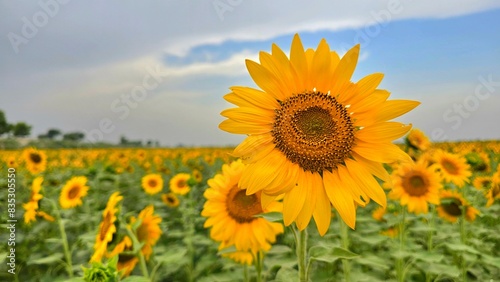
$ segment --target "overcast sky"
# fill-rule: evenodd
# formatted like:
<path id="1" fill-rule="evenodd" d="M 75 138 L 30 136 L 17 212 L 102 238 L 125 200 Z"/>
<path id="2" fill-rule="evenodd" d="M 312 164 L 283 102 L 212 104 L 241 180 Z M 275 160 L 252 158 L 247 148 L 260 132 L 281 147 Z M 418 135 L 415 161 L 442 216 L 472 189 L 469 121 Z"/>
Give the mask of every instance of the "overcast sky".
<path id="1" fill-rule="evenodd" d="M 229 134 L 218 129 L 222 110 L 231 106 L 221 98 L 233 84 L 256 87 L 247 72 L 244 63 L 245 58 L 256 59 L 260 50 L 269 52 L 274 41 L 287 53 L 294 33 L 300 33 L 305 47 L 315 48 L 322 37 L 326 38 L 332 48 L 341 54 L 357 43 L 361 43 L 361 58 L 353 77 L 355 81 L 373 72 L 382 72 L 386 75 L 380 87 L 392 92 L 391 99 L 408 99 L 421 101 L 423 105 L 398 120 L 419 127 L 434 140 L 500 139 L 500 2 L 495 0 L 475 1 L 466 0 L 440 1 L 423 0 L 357 1 L 259 1 L 237 0 L 181 1 L 76 1 L 64 0 L 16 1 L 0 0 L 0 109 L 4 111 L 9 122 L 25 121 L 33 126 L 32 137 L 57 127 L 64 132 L 77 131 L 85 132 L 89 141 L 104 140 L 116 143 L 122 135 L 133 140 L 158 140 L 162 146 L 189 145 L 235 145 L 245 136 Z"/>

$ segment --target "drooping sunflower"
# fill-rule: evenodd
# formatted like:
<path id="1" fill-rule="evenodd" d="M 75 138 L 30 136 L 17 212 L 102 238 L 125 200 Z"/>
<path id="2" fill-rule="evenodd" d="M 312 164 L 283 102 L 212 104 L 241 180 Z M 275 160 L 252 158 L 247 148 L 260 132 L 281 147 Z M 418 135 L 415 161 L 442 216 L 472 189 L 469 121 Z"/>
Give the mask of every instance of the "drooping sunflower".
<path id="1" fill-rule="evenodd" d="M 421 130 L 417 129 L 412 129 L 406 138 L 407 141 L 410 146 L 418 150 L 423 151 L 427 150 L 431 145 L 431 143 L 429 139 Z"/>
<path id="2" fill-rule="evenodd" d="M 169 207 L 175 207 L 179 206 L 180 202 L 177 196 L 173 193 L 166 193 L 168 194 L 163 194 L 161 197 L 162 201 Z"/>
<path id="3" fill-rule="evenodd" d="M 479 211 L 473 207 L 465 200 L 461 194 L 455 191 L 445 190 L 441 190 L 440 194 L 441 202 L 436 210 L 439 216 L 444 219 L 450 222 L 454 223 L 461 217 L 462 213 L 462 208 L 465 208 L 465 216 L 466 220 L 470 221 L 474 221 L 476 217 L 479 213 Z"/>
<path id="4" fill-rule="evenodd" d="M 393 172 L 393 187 L 389 195 L 393 199 L 400 200 L 401 205 L 407 206 L 409 212 L 420 213 L 428 213 L 428 203 L 439 204 L 439 191 L 441 187 L 439 174 L 431 168 L 427 167 L 425 163 L 420 162 L 412 164 L 412 163 L 401 165 L 397 170 Z"/>
<path id="5" fill-rule="evenodd" d="M 23 218 L 24 216 L 24 221 L 26 224 L 30 224 L 32 222 L 36 221 L 36 218 L 39 206 L 39 202 L 43 197 L 44 196 L 40 193 L 42 186 L 41 186 L 43 182 L 43 177 L 36 177 L 33 181 L 31 187 L 31 191 L 30 198 L 28 202 L 23 204 L 23 208 L 25 211 Z"/>
<path id="6" fill-rule="evenodd" d="M 187 194 L 190 190 L 190 186 L 188 184 L 188 180 L 191 178 L 190 174 L 184 173 L 180 173 L 176 175 L 170 180 L 170 191 L 174 193 L 179 195 L 183 195 Z"/>
<path id="7" fill-rule="evenodd" d="M 453 183 L 459 187 L 463 187 L 463 186 L 468 180 L 468 179 L 472 174 L 467 163 L 465 158 L 458 155 L 440 150 L 438 150 L 434 156 L 436 166 L 439 170 L 442 176 L 445 181 Z"/>
<path id="8" fill-rule="evenodd" d="M 148 261 L 153 250 L 152 248 L 156 243 L 162 233 L 159 225 L 162 220 L 159 216 L 154 214 L 154 205 L 149 205 L 140 212 L 138 218 L 141 219 L 141 224 L 135 232 L 139 242 L 144 242 L 144 244 L 141 251 L 146 259 Z M 138 220 L 133 216 L 130 221 L 130 225 L 134 224 Z"/>
<path id="9" fill-rule="evenodd" d="M 89 262 L 100 262 L 102 258 L 107 250 L 108 243 L 112 241 L 113 237 L 117 230 L 115 223 L 117 220 L 117 214 L 120 208 L 116 206 L 123 198 L 119 192 L 114 192 L 110 197 L 104 210 L 102 214 L 102 220 L 99 226 L 99 230 L 96 236 L 96 240 L 94 246 L 94 253 Z"/>
<path id="10" fill-rule="evenodd" d="M 28 148 L 23 151 L 23 156 L 26 166 L 26 167 L 31 174 L 37 174 L 42 172 L 45 171 L 47 162 L 47 157 L 45 152 L 44 151 L 40 151 L 34 148 Z"/>
<path id="11" fill-rule="evenodd" d="M 149 175 L 145 175 L 142 179 L 142 187 L 146 193 L 152 195 L 156 194 L 162 190 L 163 188 L 163 179 L 161 175 L 159 174 L 147 174 Z"/>
<path id="12" fill-rule="evenodd" d="M 64 209 L 72 208 L 78 206 L 82 205 L 82 198 L 86 196 L 89 188 L 86 184 L 88 179 L 84 176 L 76 176 L 78 177 L 73 177 L 66 183 L 62 189 L 59 200 L 60 206 Z"/>
<path id="13" fill-rule="evenodd" d="M 245 166 L 240 160 L 228 164 L 224 164 L 222 168 L 222 174 L 218 174 L 208 181 L 209 188 L 205 191 L 204 195 L 207 200 L 202 211 L 201 215 L 208 218 L 203 226 L 207 228 L 211 227 L 210 234 L 211 238 L 221 243 L 219 249 L 223 249 L 230 246 L 234 245 L 238 251 L 251 252 L 255 254 L 260 250 L 268 251 L 276 240 L 276 236 L 284 231 L 282 224 L 274 222 L 270 222 L 263 218 L 254 217 L 255 215 L 267 212 L 276 211 L 280 211 L 282 207 L 280 203 L 272 201 L 262 204 L 261 191 L 247 196 L 245 189 L 239 189 L 238 184 Z"/>
<path id="14" fill-rule="evenodd" d="M 486 195 L 487 201 L 486 206 L 489 207 L 493 204 L 495 200 L 500 199 L 500 183 L 496 182 L 494 182 L 491 187 L 486 193 Z"/>
<path id="15" fill-rule="evenodd" d="M 285 226 L 295 221 L 300 230 L 304 230 L 313 216 L 320 234 L 324 235 L 329 228 L 331 217 L 331 204 L 335 207 L 350 228 L 355 228 L 355 205 L 364 206 L 367 199 L 371 198 L 382 206 L 386 206 L 386 195 L 374 177 L 387 181 L 390 177 L 381 164 L 407 160 L 411 158 L 391 142 L 403 136 L 410 130 L 412 126 L 388 121 L 415 108 L 420 102 L 401 100 L 387 100 L 390 94 L 387 90 L 376 89 L 384 75 L 377 73 L 367 76 L 356 83 L 350 81 L 358 60 L 359 45 L 352 48 L 341 58 L 331 49 L 323 38 L 316 49 L 305 50 L 298 35 L 294 36 L 289 59 L 279 47 L 273 44 L 272 53 L 260 52 L 260 63 L 247 60 L 246 65 L 251 77 L 263 91 L 247 87 L 236 86 L 223 98 L 239 107 L 225 110 L 220 114 L 228 118 L 218 126 L 226 132 L 249 135 L 234 151 L 232 155 L 242 158 L 248 165 L 241 178 L 240 187 L 246 188 L 247 194 L 253 194 L 261 190 L 263 197 L 285 194 L 283 211 Z"/>
<path id="16" fill-rule="evenodd" d="M 132 271 L 133 271 L 139 260 L 136 256 L 126 252 L 132 252 L 133 248 L 133 244 L 131 240 L 128 236 L 124 236 L 121 242 L 117 244 L 113 250 L 109 253 L 107 255 L 108 258 L 118 255 L 117 269 L 121 274 L 122 278 L 129 276 Z"/>

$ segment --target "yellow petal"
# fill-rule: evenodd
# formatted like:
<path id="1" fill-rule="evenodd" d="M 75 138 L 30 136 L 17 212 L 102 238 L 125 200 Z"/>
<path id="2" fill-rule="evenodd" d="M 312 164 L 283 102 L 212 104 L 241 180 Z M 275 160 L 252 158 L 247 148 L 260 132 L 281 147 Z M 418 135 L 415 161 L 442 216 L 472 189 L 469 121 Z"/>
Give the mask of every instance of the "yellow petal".
<path id="1" fill-rule="evenodd" d="M 304 49 L 298 34 L 295 34 L 292 43 L 290 51 L 290 60 L 291 64 L 297 75 L 298 80 L 296 81 L 297 87 L 301 91 L 306 90 L 306 85 L 305 83 L 308 79 L 308 66 L 306 58 Z"/>
<path id="2" fill-rule="evenodd" d="M 239 157 L 245 156 L 255 151 L 260 151 L 265 146 L 269 144 L 273 141 L 273 139 L 272 135 L 268 134 L 259 134 L 257 135 L 251 135 L 249 136 L 243 141 L 234 149 L 233 154 L 234 156 Z"/>
<path id="3" fill-rule="evenodd" d="M 412 127 L 411 125 L 405 125 L 398 122 L 383 122 L 366 127 L 356 132 L 356 137 L 364 141 L 369 142 L 391 142 L 405 135 Z"/>
<path id="4" fill-rule="evenodd" d="M 335 96 L 341 93 L 342 90 L 349 85 L 351 77 L 355 69 L 357 62 L 359 53 L 360 45 L 358 44 L 352 48 L 343 56 L 334 72 L 332 79 L 333 85 L 331 89 L 331 95 Z"/>
<path id="5" fill-rule="evenodd" d="M 373 177 L 370 172 L 365 169 L 362 165 L 351 159 L 347 159 L 345 162 L 347 168 L 351 176 L 365 193 L 378 204 L 385 208 L 387 203 L 386 196 L 385 192 L 379 184 Z"/>
<path id="6" fill-rule="evenodd" d="M 277 79 L 272 72 L 271 72 L 266 68 L 255 62 L 247 59 L 246 64 L 248 71 L 250 75 L 256 84 L 267 93 L 271 95 L 276 99 L 283 100 L 287 97 L 280 87 L 280 83 Z"/>
<path id="7" fill-rule="evenodd" d="M 412 162 L 410 157 L 398 147 L 396 145 L 389 143 L 369 143 L 359 140 L 358 139 L 355 146 L 352 150 L 357 153 L 366 159 L 378 162 L 385 163 L 392 163 L 398 161 Z"/>
<path id="8" fill-rule="evenodd" d="M 280 106 L 276 99 L 270 95 L 262 91 L 255 89 L 246 87 L 235 86 L 230 88 L 233 92 L 224 96 L 227 101 L 239 106 L 254 106 L 267 109 L 275 109 L 280 107 Z"/>
<path id="9" fill-rule="evenodd" d="M 316 204 L 316 194 L 315 194 L 312 186 L 313 182 L 313 177 L 311 172 L 305 170 L 304 174 L 305 178 L 305 183 L 302 183 L 302 187 L 299 182 L 299 189 L 302 189 L 305 196 L 305 203 L 301 210 L 296 219 L 296 224 L 299 230 L 304 230 L 309 223 L 312 216 L 312 213 Z"/>
<path id="10" fill-rule="evenodd" d="M 220 123 L 219 126 L 220 129 L 231 133 L 240 134 L 260 134 L 270 132 L 272 129 L 272 125 L 268 125 L 264 126 L 262 124 L 248 123 L 243 123 L 239 122 L 229 119 L 227 119 Z"/>
<path id="11" fill-rule="evenodd" d="M 351 196 L 347 189 L 349 189 L 340 179 L 337 171 L 335 170 L 331 172 L 325 171 L 323 173 L 323 179 L 325 187 L 330 187 L 326 191 L 327 196 L 334 207 L 338 212 L 342 219 L 347 225 L 353 229 L 355 228 L 356 214 L 356 210 Z"/>
<path id="12" fill-rule="evenodd" d="M 316 205 L 313 211 L 313 216 L 317 226 L 319 234 L 322 236 L 327 232 L 330 226 L 331 218 L 331 206 L 330 201 L 326 193 L 321 176 L 316 173 L 314 175 L 315 179 L 313 189 L 317 196 Z"/>
<path id="13" fill-rule="evenodd" d="M 421 103 L 417 101 L 403 100 L 390 100 L 384 102 L 381 106 L 377 115 L 377 121 L 387 121 L 402 115 L 408 112 L 413 109 Z"/>
<path id="14" fill-rule="evenodd" d="M 367 159 L 352 151 L 352 155 L 356 161 L 360 163 L 364 167 L 372 174 L 374 175 L 383 181 L 386 182 L 390 183 L 391 181 L 390 175 L 381 163 L 375 162 Z"/>
<path id="15" fill-rule="evenodd" d="M 305 200 L 304 193 L 300 186 L 296 186 L 286 193 L 283 202 L 283 215 L 285 227 L 289 225 L 295 220 L 297 216 L 300 212 L 303 207 Z M 302 178 L 299 176 L 298 181 L 301 181 Z"/>
<path id="16" fill-rule="evenodd" d="M 273 124 L 275 119 L 275 112 L 270 110 L 266 110 L 257 108 L 249 108 L 244 107 L 240 108 L 232 108 L 221 111 L 221 115 L 230 119 L 244 123 L 250 123 L 257 124 L 261 123 L 265 125 Z"/>
<path id="17" fill-rule="evenodd" d="M 318 92 L 326 93 L 330 90 L 331 82 L 332 72 L 330 68 L 330 50 L 328 45 L 325 39 L 322 39 L 319 44 L 315 53 L 312 61 L 311 72 L 311 78 L 313 85 Z"/>

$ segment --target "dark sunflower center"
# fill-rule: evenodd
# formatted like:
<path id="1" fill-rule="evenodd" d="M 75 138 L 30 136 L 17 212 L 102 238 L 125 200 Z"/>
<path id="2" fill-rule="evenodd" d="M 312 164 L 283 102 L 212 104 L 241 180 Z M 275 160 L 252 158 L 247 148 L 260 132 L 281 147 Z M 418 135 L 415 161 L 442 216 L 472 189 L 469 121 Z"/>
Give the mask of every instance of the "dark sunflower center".
<path id="1" fill-rule="evenodd" d="M 403 179 L 402 185 L 404 190 L 411 196 L 418 197 L 424 195 L 428 192 L 428 184 L 425 177 L 424 177 L 417 172 L 410 172 L 409 175 L 405 176 Z"/>
<path id="2" fill-rule="evenodd" d="M 492 194 L 492 198 L 494 198 L 498 196 L 499 194 L 500 196 L 500 185 L 498 184 L 494 185 L 491 189 L 492 189 L 491 196 Z"/>
<path id="3" fill-rule="evenodd" d="M 251 195 L 246 195 L 246 190 L 241 190 L 236 186 L 231 189 L 228 195 L 226 201 L 226 206 L 228 214 L 235 220 L 239 223 L 247 223 L 251 222 L 256 219 L 254 216 L 263 212 L 260 201 L 260 197 L 255 194 Z"/>
<path id="4" fill-rule="evenodd" d="M 30 160 L 34 163 L 37 164 L 41 162 L 42 160 L 41 156 L 37 153 L 30 153 L 29 156 Z"/>
<path id="5" fill-rule="evenodd" d="M 103 224 L 100 230 L 100 239 L 102 242 L 105 238 L 105 237 L 113 223 L 112 220 L 112 213 L 108 211 L 105 216 L 103 220 Z"/>
<path id="6" fill-rule="evenodd" d="M 277 109 L 272 133 L 276 147 L 286 156 L 288 160 L 299 165 L 302 169 L 320 173 L 326 169 L 331 170 L 344 162 L 345 158 L 349 157 L 355 139 L 354 134 L 355 129 L 346 108 L 330 95 L 318 92 L 310 92 L 296 95 L 280 102 L 281 108 Z"/>
<path id="7" fill-rule="evenodd" d="M 462 214 L 461 203 L 457 199 L 449 198 L 447 199 L 446 199 L 448 203 L 444 204 L 441 204 L 441 206 L 447 214 L 457 217 L 461 215 Z"/>
<path id="8" fill-rule="evenodd" d="M 454 175 L 458 174 L 458 169 L 456 165 L 452 162 L 448 160 L 444 160 L 443 162 L 442 160 L 442 165 L 445 170 L 449 173 Z"/>
<path id="9" fill-rule="evenodd" d="M 186 181 L 184 180 L 178 180 L 177 183 L 177 187 L 180 188 L 185 188 L 186 184 Z"/>
<path id="10" fill-rule="evenodd" d="M 142 242 L 147 240 L 149 232 L 148 233 L 148 228 L 146 224 L 144 224 L 144 218 L 142 224 L 138 227 L 136 232 L 137 234 L 137 238 L 139 242 Z"/>
<path id="11" fill-rule="evenodd" d="M 68 198 L 71 200 L 77 197 L 79 193 L 80 189 L 81 188 L 77 185 L 73 185 L 75 186 L 72 186 L 68 193 Z"/>
<path id="12" fill-rule="evenodd" d="M 175 199 L 171 196 L 167 196 L 166 198 L 168 203 L 169 202 L 170 204 L 174 204 L 175 203 Z"/>
<path id="13" fill-rule="evenodd" d="M 156 187 L 157 185 L 157 181 L 154 179 L 150 179 L 148 182 L 149 187 Z"/>

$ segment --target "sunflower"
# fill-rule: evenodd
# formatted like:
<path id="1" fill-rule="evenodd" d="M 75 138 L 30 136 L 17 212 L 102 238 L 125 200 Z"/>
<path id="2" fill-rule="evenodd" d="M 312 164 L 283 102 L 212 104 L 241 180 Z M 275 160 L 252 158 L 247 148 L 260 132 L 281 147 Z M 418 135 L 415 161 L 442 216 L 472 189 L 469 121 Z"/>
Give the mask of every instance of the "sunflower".
<path id="1" fill-rule="evenodd" d="M 380 233 L 385 236 L 387 236 L 391 238 L 396 238 L 399 234 L 399 228 L 397 226 L 393 226 L 381 231 Z"/>
<path id="2" fill-rule="evenodd" d="M 144 189 L 146 193 L 152 195 L 156 194 L 162 190 L 163 188 L 163 180 L 160 174 L 148 174 L 142 178 L 142 188 Z"/>
<path id="3" fill-rule="evenodd" d="M 154 214 L 154 208 L 152 204 L 143 209 L 140 213 L 138 217 L 141 221 L 140 225 L 135 231 L 135 233 L 139 242 L 144 242 L 144 245 L 141 250 L 147 261 L 148 260 L 152 252 L 152 246 L 155 245 L 160 236 L 162 232 L 159 225 L 162 220 L 159 216 Z M 131 217 L 130 225 L 133 225 L 137 220 L 135 217 Z"/>
<path id="4" fill-rule="evenodd" d="M 434 158 L 436 163 L 435 164 L 441 173 L 442 176 L 445 181 L 453 183 L 459 187 L 463 187 L 463 186 L 468 180 L 468 179 L 472 174 L 469 169 L 469 165 L 466 163 L 466 159 L 462 157 L 455 154 L 446 152 L 441 150 L 439 150 L 435 153 Z"/>
<path id="5" fill-rule="evenodd" d="M 485 176 L 477 176 L 473 181 L 473 183 L 472 183 L 475 188 L 479 190 L 487 191 L 492 187 L 493 181 L 491 177 Z"/>
<path id="6" fill-rule="evenodd" d="M 387 90 L 376 89 L 384 76 L 379 73 L 372 74 L 353 84 L 350 80 L 358 60 L 359 45 L 352 48 L 340 59 L 336 52 L 331 51 L 325 40 L 321 40 L 316 50 L 309 49 L 305 51 L 298 35 L 294 35 L 289 59 L 278 46 L 273 44 L 271 54 L 260 51 L 260 64 L 247 59 L 246 65 L 251 77 L 262 90 L 238 86 L 229 88 L 233 91 L 223 98 L 239 107 L 225 110 L 220 114 L 227 118 L 218 126 L 223 130 L 232 133 L 248 135 L 246 139 L 234 149 L 233 155 L 242 158 L 248 165 L 242 175 L 239 185 L 247 189 L 247 195 L 262 191 L 267 197 L 285 194 L 283 211 L 285 226 L 295 221 L 300 230 L 304 230 L 313 216 L 320 234 L 324 236 L 330 225 L 332 204 L 349 227 L 355 228 L 356 204 L 364 207 L 366 199 L 371 198 L 382 206 L 386 205 L 385 193 L 373 176 L 387 181 L 390 177 L 381 164 L 404 160 L 411 161 L 410 157 L 391 142 L 403 136 L 411 129 L 411 125 L 388 121 L 405 113 L 416 107 L 420 102 L 401 100 L 386 101 L 390 94 Z"/>
<path id="7" fill-rule="evenodd" d="M 398 170 L 393 172 L 393 187 L 389 195 L 393 199 L 399 199 L 402 206 L 408 206 L 408 211 L 416 213 L 428 213 L 428 203 L 439 204 L 439 189 L 441 188 L 439 175 L 431 168 L 427 167 L 425 163 L 420 162 L 418 163 L 401 165 Z"/>
<path id="8" fill-rule="evenodd" d="M 180 173 L 176 175 L 170 180 L 170 191 L 176 194 L 183 195 L 187 194 L 190 190 L 190 187 L 187 182 L 191 177 L 190 174 L 184 173 Z"/>
<path id="9" fill-rule="evenodd" d="M 62 189 L 59 200 L 60 204 L 63 209 L 73 208 L 82 204 L 82 197 L 86 196 L 89 188 L 86 184 L 87 182 L 87 178 L 83 176 L 79 176 L 77 177 L 73 177 L 66 183 Z"/>
<path id="10" fill-rule="evenodd" d="M 179 206 L 180 202 L 177 196 L 173 193 L 166 193 L 168 194 L 163 194 L 161 197 L 162 201 L 169 207 L 175 207 Z"/>
<path id="11" fill-rule="evenodd" d="M 44 196 L 40 193 L 42 186 L 41 186 L 43 182 L 43 177 L 36 177 L 33 181 L 31 187 L 31 192 L 29 201 L 27 203 L 23 204 L 23 208 L 25 211 L 23 218 L 24 216 L 24 221 L 26 224 L 30 224 L 31 222 L 36 221 L 37 212 L 39 207 L 39 202 L 43 197 Z"/>
<path id="12" fill-rule="evenodd" d="M 122 278 L 130 275 L 139 261 L 139 259 L 134 255 L 130 253 L 133 249 L 133 244 L 131 240 L 128 236 L 124 236 L 121 242 L 116 245 L 112 252 L 108 253 L 107 256 L 109 258 L 118 255 L 117 269 L 121 274 Z"/>
<path id="13" fill-rule="evenodd" d="M 496 182 L 492 184 L 491 188 L 487 191 L 486 196 L 487 200 L 486 206 L 489 207 L 493 204 L 496 199 L 500 199 L 500 183 Z"/>
<path id="14" fill-rule="evenodd" d="M 442 190 L 440 194 L 441 202 L 437 208 L 438 215 L 442 218 L 448 221 L 453 223 L 457 221 L 462 214 L 464 208 L 465 210 L 465 216 L 466 220 L 470 221 L 474 221 L 476 217 L 479 213 L 479 211 L 470 205 L 458 192 L 446 190 Z"/>
<path id="15" fill-rule="evenodd" d="M 468 153 L 465 157 L 467 162 L 467 164 L 469 164 L 472 171 L 480 173 L 487 173 L 491 170 L 490 165 L 490 160 L 489 155 L 483 152 L 470 152 L 472 153 Z"/>
<path id="16" fill-rule="evenodd" d="M 192 177 L 196 182 L 200 183 L 203 179 L 202 173 L 198 170 L 196 169 L 192 171 Z"/>
<path id="17" fill-rule="evenodd" d="M 386 208 L 382 207 L 378 207 L 373 211 L 372 216 L 376 221 L 384 221 L 384 218 L 383 218 L 386 213 Z"/>
<path id="18" fill-rule="evenodd" d="M 42 172 L 45 171 L 47 162 L 47 157 L 44 151 L 40 151 L 34 148 L 28 148 L 23 151 L 23 155 L 26 166 L 28 170 L 31 174 L 37 174 Z"/>
<path id="19" fill-rule="evenodd" d="M 255 254 L 260 250 L 268 251 L 276 240 L 276 236 L 284 231 L 282 224 L 274 222 L 270 222 L 263 218 L 254 217 L 255 215 L 267 212 L 276 211 L 280 211 L 282 207 L 280 203 L 273 201 L 267 201 L 263 206 L 261 191 L 247 196 L 245 189 L 239 189 L 238 184 L 245 166 L 241 161 L 235 161 L 228 165 L 226 163 L 222 168 L 222 174 L 218 174 L 208 181 L 209 188 L 205 191 L 204 195 L 207 200 L 202 211 L 201 215 L 208 218 L 203 226 L 207 228 L 211 227 L 210 234 L 211 238 L 221 243 L 219 249 L 223 249 L 230 246 L 234 245 L 238 251 L 251 252 Z"/>
<path id="20" fill-rule="evenodd" d="M 91 258 L 90 262 L 100 262 L 102 257 L 107 249 L 108 243 L 112 241 L 113 237 L 117 230 L 115 223 L 118 220 L 116 215 L 120 209 L 115 206 L 123 199 L 119 192 L 114 192 L 110 197 L 108 201 L 107 205 L 102 214 L 102 221 L 99 226 L 99 230 L 96 236 L 96 241 L 94 245 L 94 254 Z"/>
<path id="21" fill-rule="evenodd" d="M 412 147 L 418 150 L 423 151 L 427 150 L 430 147 L 431 143 L 429 139 L 423 132 L 418 129 L 412 129 L 406 138 L 407 143 Z"/>
<path id="22" fill-rule="evenodd" d="M 40 217 L 50 222 L 54 222 L 55 220 L 55 218 L 48 214 L 43 211 L 37 211 L 36 216 L 39 217 Z"/>

